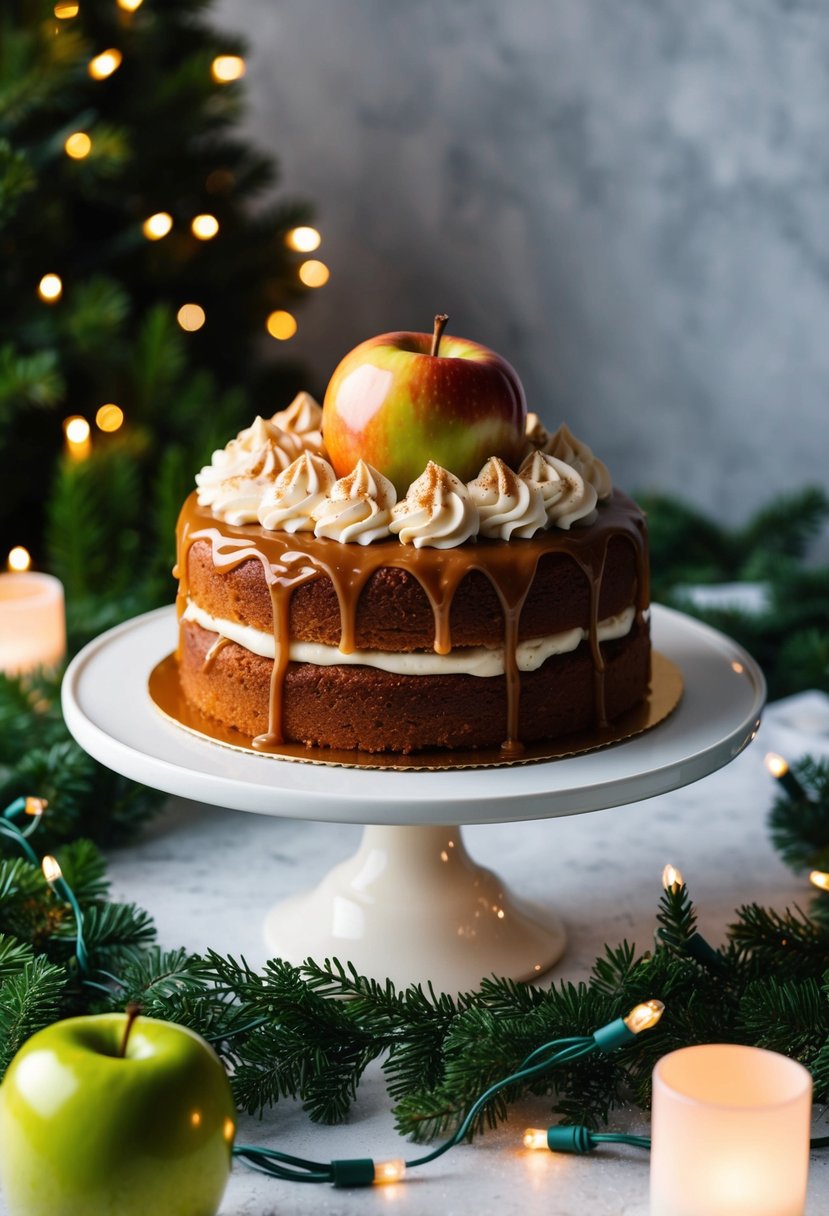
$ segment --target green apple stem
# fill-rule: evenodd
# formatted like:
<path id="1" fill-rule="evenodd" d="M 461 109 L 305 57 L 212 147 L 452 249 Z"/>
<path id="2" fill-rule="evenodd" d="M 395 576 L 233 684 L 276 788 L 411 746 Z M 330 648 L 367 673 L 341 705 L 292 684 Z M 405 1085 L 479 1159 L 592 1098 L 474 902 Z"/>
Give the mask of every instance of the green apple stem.
<path id="1" fill-rule="evenodd" d="M 447 314 L 439 314 L 435 316 L 432 344 L 430 352 L 430 356 L 438 356 L 441 338 L 449 318 Z"/>
<path id="2" fill-rule="evenodd" d="M 135 1021 L 142 1011 L 142 1007 L 136 1003 L 129 1003 L 126 1007 L 126 1013 L 127 1019 L 118 1055 L 121 1058 L 125 1058 L 129 1039 Z"/>

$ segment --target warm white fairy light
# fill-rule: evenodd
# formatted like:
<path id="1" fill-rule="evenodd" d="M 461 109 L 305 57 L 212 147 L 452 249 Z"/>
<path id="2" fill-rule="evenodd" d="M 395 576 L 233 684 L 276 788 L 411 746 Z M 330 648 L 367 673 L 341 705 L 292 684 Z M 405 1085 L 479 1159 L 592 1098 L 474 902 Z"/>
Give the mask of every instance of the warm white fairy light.
<path id="1" fill-rule="evenodd" d="M 221 55 L 213 59 L 211 66 L 211 73 L 215 82 L 223 84 L 238 80 L 245 74 L 246 66 L 244 59 L 236 55 Z"/>
<path id="2" fill-rule="evenodd" d="M 59 863 L 54 856 L 48 854 L 43 857 L 41 865 L 44 876 L 47 882 L 51 884 L 59 880 L 62 876 L 62 871 Z"/>
<path id="3" fill-rule="evenodd" d="M 765 764 L 770 774 L 778 780 L 787 774 L 789 770 L 789 766 L 785 759 L 777 753 L 769 752 L 765 757 Z"/>
<path id="4" fill-rule="evenodd" d="M 535 1150 L 548 1148 L 547 1129 L 527 1128 L 523 1134 L 523 1143 L 525 1148 Z"/>
<path id="5" fill-rule="evenodd" d="M 321 243 L 321 234 L 315 228 L 308 226 L 299 226 L 290 230 L 285 236 L 286 244 L 292 249 L 299 252 L 311 252 L 317 249 Z"/>
<path id="6" fill-rule="evenodd" d="M 59 2 L 54 5 L 54 14 L 56 18 L 64 20 L 73 18 L 79 13 L 79 4 L 71 0 L 64 0 L 64 2 Z"/>
<path id="7" fill-rule="evenodd" d="M 404 1178 L 406 1169 L 405 1162 L 401 1159 L 392 1159 L 388 1160 L 375 1162 L 374 1169 L 374 1180 L 375 1184 L 387 1184 L 399 1182 Z"/>
<path id="8" fill-rule="evenodd" d="M 299 278 L 306 286 L 314 288 L 320 287 L 326 284 L 330 277 L 330 271 L 326 264 L 319 260 L 309 259 L 301 264 L 298 271 Z"/>
<path id="9" fill-rule="evenodd" d="M 818 870 L 812 870 L 809 875 L 809 881 L 816 887 L 824 891 L 829 891 L 829 873 Z"/>
<path id="10" fill-rule="evenodd" d="M 7 562 L 8 570 L 14 572 L 23 572 L 29 569 L 31 565 L 31 558 L 27 549 L 23 546 L 13 546 L 8 555 Z"/>
<path id="11" fill-rule="evenodd" d="M 685 884 L 681 871 L 676 867 L 669 863 L 665 865 L 662 874 L 662 885 L 665 890 L 674 893 Z"/>
<path id="12" fill-rule="evenodd" d="M 168 212 L 162 211 L 150 216 L 142 223 L 142 232 L 147 239 L 154 240 L 158 240 L 164 237 L 169 233 L 173 226 L 173 218 Z"/>
<path id="13" fill-rule="evenodd" d="M 64 150 L 69 157 L 73 159 L 80 160 L 88 156 L 92 149 L 92 141 L 87 133 L 78 131 L 73 133 L 68 136 L 64 143 Z"/>
<path id="14" fill-rule="evenodd" d="M 140 7 L 144 0 L 116 0 L 117 6 L 124 11 L 130 13 L 135 12 Z"/>
<path id="15" fill-rule="evenodd" d="M 655 1026 L 661 1018 L 665 1008 L 662 1001 L 655 999 L 650 999 L 645 1002 L 636 1005 L 623 1020 L 628 1029 L 634 1034 L 638 1034 Z"/>
<path id="16" fill-rule="evenodd" d="M 111 433 L 117 431 L 123 423 L 124 419 L 124 414 L 122 409 L 117 405 L 113 403 L 108 403 L 103 405 L 97 410 L 95 420 L 99 429 L 105 432 Z"/>
<path id="17" fill-rule="evenodd" d="M 113 74 L 120 67 L 122 60 L 122 53 L 116 48 L 111 48 L 102 52 L 91 60 L 88 66 L 89 75 L 96 80 L 104 80 Z"/>
<path id="18" fill-rule="evenodd" d="M 201 240 L 209 240 L 216 236 L 219 230 L 219 223 L 217 219 L 213 214 L 205 213 L 194 217 L 191 224 L 191 230 L 196 237 Z"/>
<path id="19" fill-rule="evenodd" d="M 26 815 L 36 818 L 42 816 L 48 805 L 48 801 L 44 798 L 33 796 L 26 796 L 24 810 Z"/>
<path id="20" fill-rule="evenodd" d="M 195 303 L 186 303 L 177 311 L 177 321 L 181 328 L 188 332 L 196 332 L 204 326 L 206 319 L 206 315 L 204 309 L 199 305 Z"/>
<path id="21" fill-rule="evenodd" d="M 43 301 L 49 303 L 53 303 L 59 300 L 62 294 L 63 286 L 60 276 L 54 273 L 47 273 L 41 279 L 38 286 L 38 294 Z"/>
<path id="22" fill-rule="evenodd" d="M 269 334 L 277 340 L 287 340 L 294 336 L 298 328 L 296 320 L 291 313 L 284 310 L 275 310 L 267 317 L 266 327 Z"/>

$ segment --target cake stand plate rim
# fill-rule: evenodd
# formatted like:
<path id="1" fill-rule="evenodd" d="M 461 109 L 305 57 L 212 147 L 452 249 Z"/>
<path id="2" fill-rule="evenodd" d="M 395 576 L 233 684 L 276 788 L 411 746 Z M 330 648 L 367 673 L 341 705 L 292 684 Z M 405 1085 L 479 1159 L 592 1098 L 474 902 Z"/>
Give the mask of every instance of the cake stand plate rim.
<path id="1" fill-rule="evenodd" d="M 652 605 L 653 644 L 681 669 L 685 686 L 683 700 L 667 721 L 645 734 L 603 750 L 520 767 L 428 772 L 332 768 L 247 755 L 185 733 L 161 717 L 145 688 L 150 669 L 176 644 L 175 608 L 166 606 L 123 623 L 88 644 L 70 663 L 62 685 L 62 705 L 68 728 L 78 743 L 98 761 L 124 775 L 163 791 L 224 807 L 286 817 L 361 823 L 454 824 L 545 818 L 597 810 L 651 797 L 691 783 L 728 763 L 753 739 L 765 699 L 765 681 L 758 665 L 739 644 L 705 624 L 667 607 Z"/>

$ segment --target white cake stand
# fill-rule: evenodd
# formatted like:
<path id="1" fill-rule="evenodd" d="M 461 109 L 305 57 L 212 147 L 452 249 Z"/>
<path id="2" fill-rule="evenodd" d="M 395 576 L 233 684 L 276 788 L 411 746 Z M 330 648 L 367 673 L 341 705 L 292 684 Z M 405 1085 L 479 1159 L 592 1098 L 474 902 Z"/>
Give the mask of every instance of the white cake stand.
<path id="1" fill-rule="evenodd" d="M 460 824 L 521 820 L 582 813 L 645 799 L 691 783 L 730 762 L 755 736 L 765 696 L 765 681 L 754 660 L 732 640 L 693 619 L 657 605 L 652 614 L 654 645 L 681 669 L 685 685 L 683 700 L 668 720 L 643 735 L 597 752 L 520 766 L 451 771 L 383 771 L 307 764 L 233 749 L 187 732 L 163 717 L 146 692 L 149 672 L 176 646 L 175 610 L 161 608 L 113 629 L 87 646 L 71 663 L 63 683 L 62 700 L 67 726 L 81 746 L 101 763 L 130 778 L 164 791 L 224 807 L 270 815 L 367 824 L 357 855 L 333 869 L 315 890 L 277 904 L 267 916 L 264 936 L 275 953 L 293 962 L 334 956 L 354 963 L 361 973 L 404 983 L 430 981 L 440 990 L 473 988 L 486 973 L 528 979 L 551 967 L 564 951 L 565 935 L 557 915 L 513 896 L 499 877 L 471 860 L 462 843 Z"/>

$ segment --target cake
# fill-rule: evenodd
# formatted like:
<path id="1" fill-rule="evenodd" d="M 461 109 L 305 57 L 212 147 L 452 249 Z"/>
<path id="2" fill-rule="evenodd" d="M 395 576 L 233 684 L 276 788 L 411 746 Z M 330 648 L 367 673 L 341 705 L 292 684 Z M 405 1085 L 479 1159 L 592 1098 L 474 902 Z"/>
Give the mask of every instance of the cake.
<path id="1" fill-rule="evenodd" d="M 182 695 L 190 706 L 263 749 L 277 750 L 284 743 L 371 753 L 500 748 L 507 759 L 530 745 L 589 729 L 599 742 L 609 725 L 647 696 L 650 671 L 647 535 L 644 514 L 631 499 L 613 487 L 604 464 L 564 426 L 551 435 L 523 404 L 511 425 L 521 430 L 508 455 L 490 451 L 469 478 L 471 452 L 454 471 L 441 462 L 440 434 L 427 440 L 431 452 L 411 452 L 417 476 L 404 488 L 358 454 L 353 467 L 335 466 L 325 443 L 333 413 L 303 392 L 288 408 L 241 431 L 197 476 L 197 488 L 183 505 L 177 529 L 179 634 L 178 669 Z"/>

